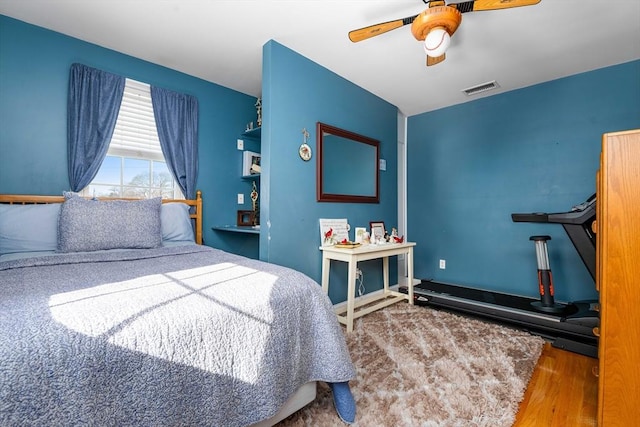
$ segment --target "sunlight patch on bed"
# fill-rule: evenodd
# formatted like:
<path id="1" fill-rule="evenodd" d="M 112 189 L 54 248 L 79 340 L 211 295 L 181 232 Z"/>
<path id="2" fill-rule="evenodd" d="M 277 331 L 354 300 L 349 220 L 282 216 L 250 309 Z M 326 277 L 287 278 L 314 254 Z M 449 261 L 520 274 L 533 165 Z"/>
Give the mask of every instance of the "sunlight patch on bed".
<path id="1" fill-rule="evenodd" d="M 54 319 L 74 331 L 131 350 L 216 373 L 233 373 L 236 378 L 251 383 L 256 381 L 259 374 L 255 369 L 236 360 L 236 356 L 247 351 L 260 358 L 269 342 L 274 310 L 271 304 L 263 303 L 271 300 L 277 276 L 233 263 L 223 263 L 214 265 L 146 276 L 124 281 L 114 282 L 54 295 L 49 298 L 49 308 Z"/>

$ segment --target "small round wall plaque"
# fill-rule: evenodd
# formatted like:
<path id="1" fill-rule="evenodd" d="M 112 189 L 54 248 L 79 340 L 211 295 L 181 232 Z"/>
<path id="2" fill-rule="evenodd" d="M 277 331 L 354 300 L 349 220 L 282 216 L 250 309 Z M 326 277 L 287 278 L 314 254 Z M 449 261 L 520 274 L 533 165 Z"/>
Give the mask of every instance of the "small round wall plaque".
<path id="1" fill-rule="evenodd" d="M 308 144 L 304 143 L 300 146 L 299 150 L 299 154 L 302 160 L 307 161 L 311 160 L 312 154 L 311 148 Z"/>

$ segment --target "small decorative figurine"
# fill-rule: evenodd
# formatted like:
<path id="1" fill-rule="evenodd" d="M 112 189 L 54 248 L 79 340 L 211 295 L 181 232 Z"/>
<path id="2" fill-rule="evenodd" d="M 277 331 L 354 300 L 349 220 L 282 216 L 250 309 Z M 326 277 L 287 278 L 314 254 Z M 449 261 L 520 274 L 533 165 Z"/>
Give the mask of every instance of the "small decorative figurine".
<path id="1" fill-rule="evenodd" d="M 392 231 L 391 236 L 394 244 L 395 243 L 403 243 L 404 239 L 404 236 L 398 236 L 397 230 L 396 228 L 392 228 Z"/>
<path id="2" fill-rule="evenodd" d="M 258 194 L 256 182 L 254 181 L 252 184 L 252 190 L 250 194 L 250 197 L 252 201 L 252 207 L 254 212 L 253 221 L 253 225 L 259 225 L 259 209 L 258 202 L 257 204 L 259 194 Z"/>
<path id="3" fill-rule="evenodd" d="M 261 97 L 258 97 L 256 102 L 255 105 L 257 112 L 257 127 L 261 127 L 262 121 L 262 112 Z"/>

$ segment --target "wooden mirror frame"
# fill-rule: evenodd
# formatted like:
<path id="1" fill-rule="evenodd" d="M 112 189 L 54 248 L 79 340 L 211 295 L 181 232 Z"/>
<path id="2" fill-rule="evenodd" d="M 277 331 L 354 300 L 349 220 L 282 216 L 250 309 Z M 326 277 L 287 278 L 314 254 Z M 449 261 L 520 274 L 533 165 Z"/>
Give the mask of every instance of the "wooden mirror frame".
<path id="1" fill-rule="evenodd" d="M 379 167 L 380 154 L 379 141 L 362 135 L 319 122 L 317 122 L 316 129 L 316 190 L 318 202 L 339 202 L 362 203 L 379 203 L 380 184 Z M 370 195 L 342 194 L 326 193 L 323 187 L 323 180 L 324 176 L 323 169 L 323 137 L 325 133 L 337 136 L 357 142 L 373 146 L 375 149 L 375 162 L 371 166 L 375 180 L 375 195 Z"/>

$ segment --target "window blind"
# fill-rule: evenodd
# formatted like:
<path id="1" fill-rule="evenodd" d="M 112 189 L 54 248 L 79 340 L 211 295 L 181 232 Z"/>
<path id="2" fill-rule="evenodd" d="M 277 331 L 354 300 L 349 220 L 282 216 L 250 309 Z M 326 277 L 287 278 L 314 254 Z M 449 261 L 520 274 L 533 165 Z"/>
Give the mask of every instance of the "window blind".
<path id="1" fill-rule="evenodd" d="M 133 157 L 164 161 L 157 133 L 151 98 L 150 88 L 148 84 L 129 79 L 126 79 L 123 97 L 109 149 L 108 154 L 122 156 Z"/>

